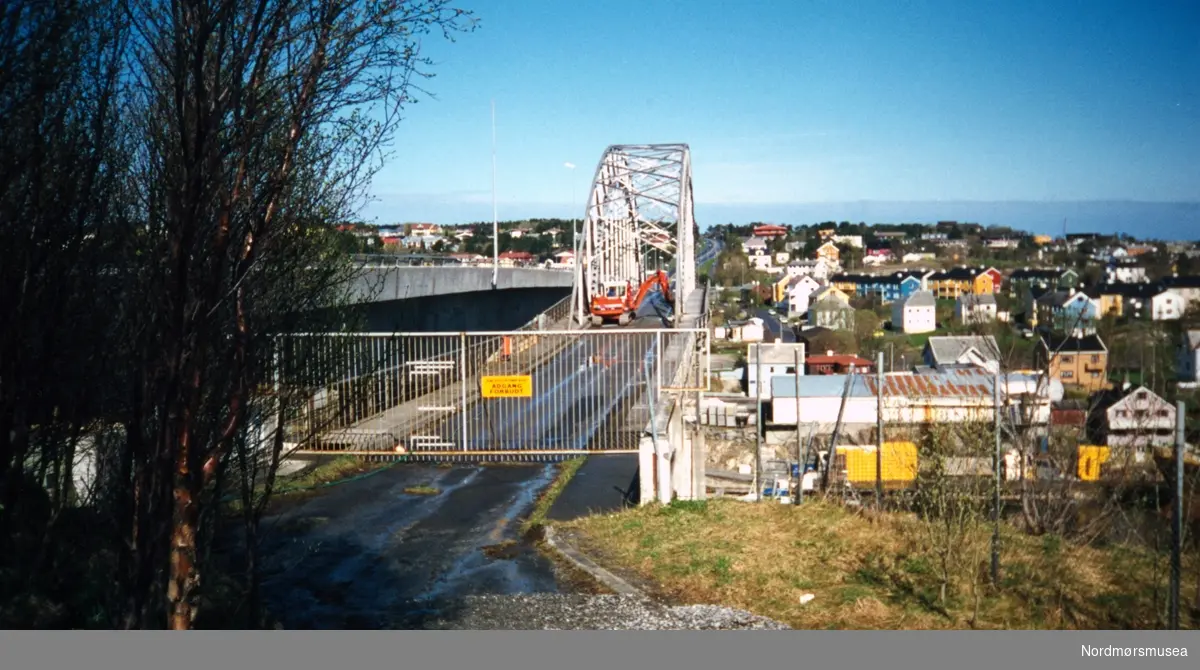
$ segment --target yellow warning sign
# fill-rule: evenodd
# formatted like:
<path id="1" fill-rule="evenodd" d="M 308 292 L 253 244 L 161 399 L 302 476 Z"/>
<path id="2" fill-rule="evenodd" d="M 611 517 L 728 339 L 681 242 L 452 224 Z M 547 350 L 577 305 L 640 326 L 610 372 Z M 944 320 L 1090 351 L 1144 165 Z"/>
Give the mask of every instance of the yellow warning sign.
<path id="1" fill-rule="evenodd" d="M 531 376 L 525 376 L 483 376 L 481 382 L 481 390 L 483 398 L 532 397 L 532 385 Z"/>

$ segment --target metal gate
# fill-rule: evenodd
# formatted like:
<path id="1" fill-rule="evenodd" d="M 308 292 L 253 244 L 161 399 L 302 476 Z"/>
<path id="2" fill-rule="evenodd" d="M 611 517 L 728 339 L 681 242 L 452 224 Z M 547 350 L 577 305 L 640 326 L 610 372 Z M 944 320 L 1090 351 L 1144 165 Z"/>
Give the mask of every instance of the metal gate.
<path id="1" fill-rule="evenodd" d="M 466 333 L 376 333 L 292 335 L 280 338 L 280 384 L 298 401 L 286 415 L 287 437 L 299 453 L 336 452 L 365 456 L 442 460 L 518 460 L 555 459 L 586 453 L 633 453 L 650 420 L 650 406 L 672 393 L 706 391 L 709 369 L 709 344 L 706 329 L 596 329 Z"/>

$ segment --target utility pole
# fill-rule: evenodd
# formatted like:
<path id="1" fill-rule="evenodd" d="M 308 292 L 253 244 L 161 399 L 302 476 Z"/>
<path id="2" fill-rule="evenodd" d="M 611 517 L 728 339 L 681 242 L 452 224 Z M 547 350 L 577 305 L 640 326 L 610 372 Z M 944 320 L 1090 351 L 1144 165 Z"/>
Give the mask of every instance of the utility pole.
<path id="1" fill-rule="evenodd" d="M 1185 429 L 1185 403 L 1177 400 L 1176 407 L 1175 465 L 1174 485 L 1175 491 L 1172 513 L 1169 618 L 1169 627 L 1173 630 L 1180 630 L 1179 617 L 1181 581 L 1181 555 L 1184 479 Z"/>
<path id="2" fill-rule="evenodd" d="M 797 477 L 796 492 L 793 498 L 798 505 L 802 500 L 802 486 L 804 474 L 805 462 L 802 451 L 802 441 L 800 429 L 801 424 L 800 417 L 801 407 L 800 392 L 801 358 L 800 347 L 794 348 L 795 370 L 794 378 L 796 402 L 796 437 L 797 459 Z"/>
<path id="3" fill-rule="evenodd" d="M 762 403 L 762 387 L 763 383 L 762 372 L 761 341 L 755 345 L 756 359 L 756 386 L 755 390 L 756 414 L 756 425 L 755 478 L 755 501 L 761 500 L 763 487 L 761 455 L 762 455 L 763 422 Z"/>
<path id="4" fill-rule="evenodd" d="M 991 547 L 991 577 L 993 585 L 999 585 L 999 553 L 1000 531 L 1001 501 L 1001 422 L 1000 379 L 999 364 L 994 377 L 994 438 L 995 442 L 994 457 L 994 479 L 993 522 L 994 526 Z"/>
<path id="5" fill-rule="evenodd" d="M 883 417 L 884 407 L 885 378 L 883 368 L 884 356 L 881 350 L 877 355 L 876 367 L 877 399 L 877 438 L 876 461 L 876 511 L 882 511 L 883 490 L 882 467 L 882 452 L 884 445 L 884 421 Z"/>
<path id="6" fill-rule="evenodd" d="M 495 118 L 495 105 L 493 99 L 491 103 L 492 137 L 492 194 L 493 216 L 493 265 L 492 288 L 496 289 L 498 285 L 498 223 L 497 208 L 496 185 L 496 141 Z"/>

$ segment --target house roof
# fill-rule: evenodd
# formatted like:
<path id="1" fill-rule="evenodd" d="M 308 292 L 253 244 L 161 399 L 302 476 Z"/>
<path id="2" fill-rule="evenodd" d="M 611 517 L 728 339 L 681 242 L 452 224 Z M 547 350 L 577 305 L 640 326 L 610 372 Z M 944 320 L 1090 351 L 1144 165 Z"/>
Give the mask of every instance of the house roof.
<path id="1" fill-rule="evenodd" d="M 1066 353 L 1094 352 L 1098 353 L 1107 352 L 1106 346 L 1098 335 L 1093 334 L 1082 337 L 1077 337 L 1057 334 L 1040 337 L 1041 344 L 1050 351 L 1058 351 Z"/>
<path id="2" fill-rule="evenodd" d="M 1200 288 L 1200 276 L 1191 275 L 1177 276 L 1169 276 L 1162 279 L 1162 285 L 1167 287 L 1176 288 Z"/>
<path id="3" fill-rule="evenodd" d="M 762 363 L 766 365 L 775 365 L 794 364 L 797 351 L 799 354 L 802 365 L 805 359 L 805 345 L 801 343 L 769 343 L 758 345 L 748 345 L 747 362 L 748 367 L 758 365 L 760 346 L 761 348 Z"/>
<path id="4" fill-rule="evenodd" d="M 1012 272 L 1010 276 L 1010 280 L 1035 280 L 1039 279 L 1050 280 L 1056 280 L 1066 272 L 1060 268 L 1021 268 Z"/>
<path id="5" fill-rule="evenodd" d="M 797 335 L 797 339 L 808 342 L 822 335 L 835 332 L 835 330 L 820 326 L 814 326 L 801 330 Z"/>
<path id="6" fill-rule="evenodd" d="M 903 308 L 912 307 L 931 307 L 936 306 L 936 299 L 931 291 L 915 291 L 902 302 Z"/>
<path id="7" fill-rule="evenodd" d="M 976 369 L 959 369 L 945 373 L 925 374 L 903 373 L 893 373 L 885 375 L 883 391 L 884 396 L 898 396 L 912 398 L 973 398 L 979 400 L 992 399 L 994 378 L 992 373 Z M 799 394 L 801 398 L 840 397 L 845 389 L 847 375 L 804 376 L 800 382 Z M 848 395 L 857 398 L 877 397 L 879 388 L 874 375 L 854 374 Z M 795 398 L 797 394 L 795 379 L 791 376 L 774 376 L 771 381 L 772 394 L 774 398 Z M 1007 378 L 1008 383 L 1028 381 L 1037 377 L 1032 375 L 1010 374 Z"/>
<path id="8" fill-rule="evenodd" d="M 810 311 L 824 311 L 833 310 L 844 311 L 846 310 L 853 311 L 854 308 L 834 295 L 826 295 L 816 300 L 810 307 Z"/>
<path id="9" fill-rule="evenodd" d="M 1118 282 L 1107 282 L 1098 286 L 1096 290 L 1102 295 L 1118 295 L 1124 298 L 1135 298 L 1148 299 L 1162 292 L 1162 288 L 1159 284 L 1144 282 L 1132 282 L 1128 283 Z"/>
<path id="10" fill-rule="evenodd" d="M 979 268 L 961 266 L 947 270 L 936 272 L 930 277 L 933 280 L 971 280 L 983 272 Z"/>
<path id="11" fill-rule="evenodd" d="M 804 363 L 814 365 L 837 365 L 845 367 L 852 365 L 859 369 L 865 368 L 873 365 L 872 361 L 853 355 L 823 355 L 809 356 Z"/>
<path id="12" fill-rule="evenodd" d="M 977 353 L 981 359 L 989 362 L 998 360 L 1000 351 L 995 337 L 990 336 L 932 336 L 927 340 L 926 348 L 930 353 L 933 360 L 939 366 L 958 362 L 963 356 L 973 351 Z"/>
<path id="13" fill-rule="evenodd" d="M 746 239 L 743 243 L 744 247 L 765 248 L 768 246 L 766 240 L 757 236 L 753 236 Z"/>

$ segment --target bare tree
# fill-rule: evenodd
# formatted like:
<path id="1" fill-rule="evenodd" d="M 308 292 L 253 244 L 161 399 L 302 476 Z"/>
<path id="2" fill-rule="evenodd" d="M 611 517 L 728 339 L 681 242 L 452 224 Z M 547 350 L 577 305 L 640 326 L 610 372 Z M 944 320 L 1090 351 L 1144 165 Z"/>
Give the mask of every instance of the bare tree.
<path id="1" fill-rule="evenodd" d="M 152 625 L 158 588 L 165 590 L 167 626 L 178 629 L 192 626 L 201 571 L 202 519 L 216 502 L 216 484 L 270 375 L 269 338 L 278 331 L 303 324 L 320 308 L 336 303 L 346 284 L 344 256 L 333 251 L 331 224 L 346 220 L 358 205 L 406 105 L 412 101 L 429 61 L 420 54 L 418 36 L 433 29 L 449 34 L 468 27 L 469 16 L 441 0 L 360 2 L 351 0 L 125 0 L 125 13 L 133 29 L 130 106 L 139 122 L 132 180 L 138 194 L 136 226 L 142 231 L 132 272 L 144 318 L 131 320 L 127 363 L 136 371 L 129 388 L 131 410 L 127 429 L 133 464 L 132 591 L 143 599 L 131 604 L 127 626 Z M 165 549 L 168 567 L 164 585 L 155 570 Z"/>

